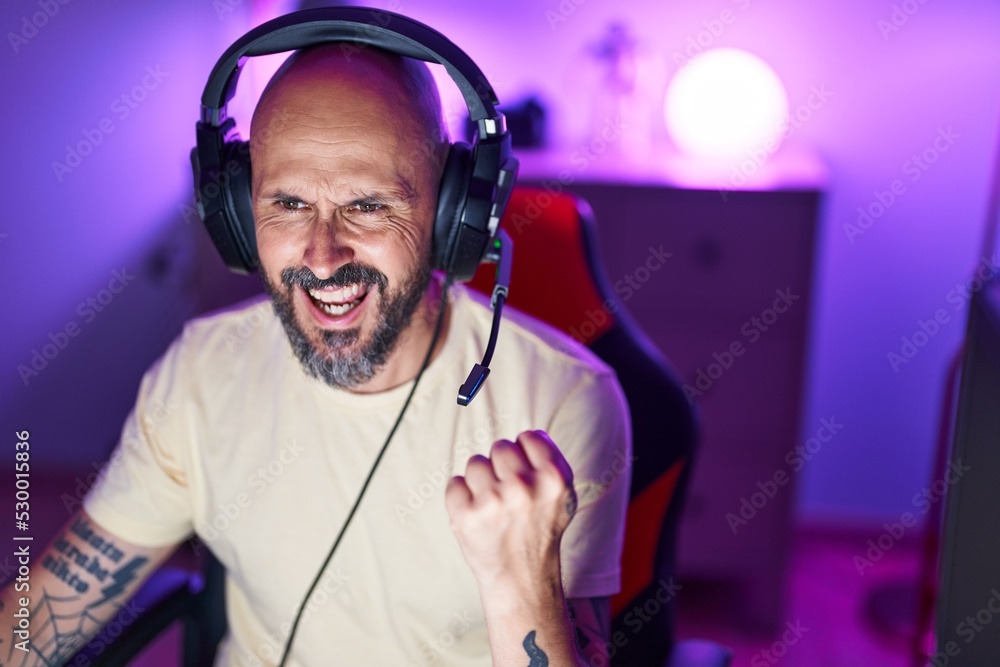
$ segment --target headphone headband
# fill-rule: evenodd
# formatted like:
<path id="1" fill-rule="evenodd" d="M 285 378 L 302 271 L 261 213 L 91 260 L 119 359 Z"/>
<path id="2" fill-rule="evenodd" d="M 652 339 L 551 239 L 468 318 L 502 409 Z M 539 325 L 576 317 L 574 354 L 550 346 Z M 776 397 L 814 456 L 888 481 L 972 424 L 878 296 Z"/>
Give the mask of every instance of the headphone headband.
<path id="1" fill-rule="evenodd" d="M 241 68 L 248 57 L 291 51 L 322 44 L 339 43 L 376 47 L 398 55 L 443 65 L 462 93 L 478 132 L 474 144 L 452 143 L 440 179 L 432 239 L 433 265 L 459 280 L 468 280 L 487 254 L 515 180 L 518 167 L 503 114 L 496 110 L 497 96 L 478 66 L 458 47 L 440 33 L 407 17 L 375 9 L 336 7 L 300 11 L 269 21 L 247 33 L 228 48 L 213 68 L 202 96 L 201 121 L 196 125 L 197 143 L 191 154 L 199 212 L 226 265 L 238 272 L 254 271 L 259 263 L 251 199 L 252 183 L 248 144 L 236 134 L 234 121 L 227 118 L 226 106 L 234 95 Z"/>
<path id="2" fill-rule="evenodd" d="M 269 21 L 247 33 L 227 50 L 213 68 L 202 96 L 202 120 L 217 127 L 225 120 L 224 107 L 234 95 L 238 78 L 246 57 L 274 54 L 331 42 L 351 42 L 379 48 L 426 62 L 435 62 L 443 65 L 462 93 L 472 118 L 486 135 L 503 133 L 503 116 L 496 111 L 497 97 L 482 71 L 464 52 L 436 30 L 399 14 L 356 7 L 304 9 Z M 489 120 L 500 121 L 496 124 L 482 123 Z"/>

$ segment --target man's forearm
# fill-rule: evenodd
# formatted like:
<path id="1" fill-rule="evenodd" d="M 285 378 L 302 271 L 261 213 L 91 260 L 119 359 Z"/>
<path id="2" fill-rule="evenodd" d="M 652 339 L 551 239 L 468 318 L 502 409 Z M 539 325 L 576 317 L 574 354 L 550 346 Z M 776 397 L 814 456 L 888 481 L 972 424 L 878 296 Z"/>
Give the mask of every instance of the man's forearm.
<path id="1" fill-rule="evenodd" d="M 528 589 L 511 583 L 499 583 L 488 589 L 480 589 L 488 631 L 493 667 L 577 667 L 584 664 L 576 648 L 573 627 L 559 578 L 557 574 L 545 583 Z"/>
<path id="2" fill-rule="evenodd" d="M 128 544 L 103 530 L 82 513 L 77 513 L 51 544 L 33 559 L 30 566 L 20 562 L 17 576 L 0 593 L 0 667 L 50 667 L 63 664 L 98 633 L 103 625 L 118 612 L 150 570 L 169 555 L 174 547 L 144 548 Z"/>

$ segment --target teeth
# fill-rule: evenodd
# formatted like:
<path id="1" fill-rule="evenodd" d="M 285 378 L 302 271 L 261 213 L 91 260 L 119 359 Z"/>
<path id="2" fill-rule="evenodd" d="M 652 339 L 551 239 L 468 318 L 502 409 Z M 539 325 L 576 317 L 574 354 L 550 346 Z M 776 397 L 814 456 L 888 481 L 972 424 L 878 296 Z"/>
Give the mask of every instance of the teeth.
<path id="1" fill-rule="evenodd" d="M 343 305 L 348 299 L 361 293 L 367 293 L 368 286 L 356 283 L 351 285 L 334 290 L 309 290 L 309 294 L 317 301 L 323 304 L 336 304 Z"/>
<path id="2" fill-rule="evenodd" d="M 349 303 L 340 305 L 330 304 L 324 304 L 320 305 L 320 308 L 329 315 L 334 316 L 342 315 L 355 307 L 358 302 L 356 301 Z"/>

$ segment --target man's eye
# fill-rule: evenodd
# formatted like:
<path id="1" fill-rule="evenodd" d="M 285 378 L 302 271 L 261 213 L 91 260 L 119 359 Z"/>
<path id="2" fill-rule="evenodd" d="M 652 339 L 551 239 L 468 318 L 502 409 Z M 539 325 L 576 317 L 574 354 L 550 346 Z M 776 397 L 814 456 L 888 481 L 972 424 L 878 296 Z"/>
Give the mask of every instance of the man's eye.
<path id="1" fill-rule="evenodd" d="M 361 203 L 357 205 L 358 210 L 363 213 L 373 213 L 377 212 L 382 209 L 383 205 L 375 203 Z"/>
<path id="2" fill-rule="evenodd" d="M 290 211 L 299 210 L 305 207 L 305 203 L 301 201 L 295 200 L 278 200 L 278 204 L 284 209 Z"/>

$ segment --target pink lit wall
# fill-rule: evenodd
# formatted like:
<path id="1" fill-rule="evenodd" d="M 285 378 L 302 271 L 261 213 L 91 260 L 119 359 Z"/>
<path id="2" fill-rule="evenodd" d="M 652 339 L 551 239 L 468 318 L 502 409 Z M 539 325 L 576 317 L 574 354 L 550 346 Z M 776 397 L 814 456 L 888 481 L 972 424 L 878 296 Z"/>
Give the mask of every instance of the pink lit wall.
<path id="1" fill-rule="evenodd" d="M 816 261 L 816 294 L 803 440 L 826 417 L 834 416 L 845 428 L 801 473 L 800 512 L 807 519 L 883 521 L 912 508 L 911 498 L 928 484 L 946 367 L 958 349 L 964 325 L 964 304 L 949 292 L 977 266 L 1000 109 L 1000 6 L 984 0 L 864 1 L 721 0 L 717 3 L 585 0 L 485 2 L 395 0 L 378 3 L 432 24 L 466 49 L 488 74 L 504 100 L 536 92 L 550 105 L 554 143 L 570 150 L 593 128 L 596 75 L 586 50 L 614 19 L 629 25 L 645 53 L 662 65 L 662 80 L 675 71 L 674 55 L 722 45 L 747 49 L 767 61 L 784 81 L 793 109 L 823 89 L 823 100 L 789 143 L 819 153 L 829 173 Z M 81 469 L 106 456 L 134 396 L 140 374 L 161 352 L 190 314 L 210 304 L 213 285 L 234 284 L 219 273 L 191 214 L 188 158 L 201 89 L 212 63 L 230 42 L 254 24 L 279 12 L 277 4 L 243 0 L 147 2 L 6 0 L 0 15 L 0 84 L 4 93 L 3 170 L 7 212 L 0 220 L 0 274 L 5 325 L 0 353 L 0 417 L 7 432 L 32 428 L 39 464 Z M 942 308 L 949 317 L 913 358 L 894 367 L 888 356 Z M 856 234 L 859 207 L 874 212 L 871 224 Z"/>

